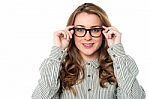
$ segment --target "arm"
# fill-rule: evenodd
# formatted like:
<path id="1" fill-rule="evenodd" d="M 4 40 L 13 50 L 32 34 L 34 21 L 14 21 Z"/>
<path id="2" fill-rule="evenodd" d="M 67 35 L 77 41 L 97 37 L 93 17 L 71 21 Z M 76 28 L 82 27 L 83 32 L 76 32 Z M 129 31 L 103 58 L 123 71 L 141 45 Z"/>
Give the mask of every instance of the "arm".
<path id="1" fill-rule="evenodd" d="M 38 84 L 32 95 L 32 99 L 59 99 L 59 93 L 58 93 L 60 85 L 60 82 L 58 78 L 60 69 L 61 69 L 61 61 L 64 59 L 65 53 L 66 52 L 58 47 L 54 46 L 51 51 L 51 53 L 49 57 L 50 58 L 45 59 L 43 63 L 41 64 L 40 73 L 41 77 L 39 81 L 38 80 Z"/>
<path id="2" fill-rule="evenodd" d="M 38 85 L 32 95 L 32 99 L 59 99 L 59 92 L 60 86 L 60 82 L 58 78 L 59 76 L 59 72 L 61 68 L 61 64 L 63 60 L 67 53 L 66 53 L 65 49 L 67 48 L 72 37 L 73 31 L 70 31 L 68 30 L 74 26 L 69 26 L 64 29 L 66 30 L 61 30 L 54 32 L 54 45 L 51 51 L 49 58 L 45 59 L 41 66 L 40 70 L 41 78 L 38 83 Z"/>
<path id="3" fill-rule="evenodd" d="M 113 61 L 114 71 L 118 84 L 117 93 L 117 98 L 120 99 L 145 99 L 145 93 L 143 89 L 139 84 L 136 78 L 137 74 L 138 76 L 138 72 L 139 72 L 135 62 L 130 56 L 126 55 L 122 45 L 121 43 L 114 45 L 109 48 L 108 51 L 108 52 L 111 57 Z"/>

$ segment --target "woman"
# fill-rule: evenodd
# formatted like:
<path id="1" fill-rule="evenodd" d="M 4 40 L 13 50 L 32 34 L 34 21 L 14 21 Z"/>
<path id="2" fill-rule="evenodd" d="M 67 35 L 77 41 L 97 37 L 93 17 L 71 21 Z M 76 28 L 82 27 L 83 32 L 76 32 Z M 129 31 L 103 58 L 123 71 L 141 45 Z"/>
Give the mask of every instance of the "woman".
<path id="1" fill-rule="evenodd" d="M 135 62 L 130 56 L 126 55 L 121 42 L 121 33 L 114 27 L 112 27 L 104 10 L 98 6 L 94 4 L 90 3 L 86 3 L 79 6 L 71 15 L 68 21 L 67 27 L 63 30 L 57 31 L 54 34 L 54 45 L 52 48 L 50 56 L 42 63 L 40 70 L 41 74 L 41 78 L 38 83 L 38 85 L 35 90 L 32 96 L 33 99 L 93 99 L 145 99 L 145 92 L 139 84 L 136 78 L 138 73 L 138 69 Z"/>

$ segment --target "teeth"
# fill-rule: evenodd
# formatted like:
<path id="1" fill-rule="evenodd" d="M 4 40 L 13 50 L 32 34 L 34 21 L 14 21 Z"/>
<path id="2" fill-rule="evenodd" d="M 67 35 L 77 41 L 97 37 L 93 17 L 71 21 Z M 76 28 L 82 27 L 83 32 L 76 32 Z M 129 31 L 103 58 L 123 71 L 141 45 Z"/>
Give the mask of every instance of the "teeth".
<path id="1" fill-rule="evenodd" d="M 82 45 L 90 46 L 93 44 L 84 44 Z"/>
<path id="2" fill-rule="evenodd" d="M 89 44 L 86 43 L 82 44 L 86 47 L 92 47 L 93 43 L 87 43 Z"/>

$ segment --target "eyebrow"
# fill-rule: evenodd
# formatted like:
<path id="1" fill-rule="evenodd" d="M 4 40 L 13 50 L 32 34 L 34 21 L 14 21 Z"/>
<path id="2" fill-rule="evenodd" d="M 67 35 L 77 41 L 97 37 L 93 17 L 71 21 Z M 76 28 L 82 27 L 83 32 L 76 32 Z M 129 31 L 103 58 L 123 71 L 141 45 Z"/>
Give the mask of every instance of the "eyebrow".
<path id="1" fill-rule="evenodd" d="M 95 25 L 93 26 L 89 27 L 91 28 L 98 27 L 102 27 L 99 25 Z M 85 27 L 84 25 L 75 25 L 78 26 L 86 28 Z"/>

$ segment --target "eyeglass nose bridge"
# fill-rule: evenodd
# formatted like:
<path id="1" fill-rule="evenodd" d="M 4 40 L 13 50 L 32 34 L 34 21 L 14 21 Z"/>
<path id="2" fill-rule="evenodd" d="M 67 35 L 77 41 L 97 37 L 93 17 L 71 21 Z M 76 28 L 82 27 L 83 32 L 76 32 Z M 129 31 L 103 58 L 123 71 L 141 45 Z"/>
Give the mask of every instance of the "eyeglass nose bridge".
<path id="1" fill-rule="evenodd" d="M 85 29 L 85 32 L 84 37 L 87 33 L 88 30 L 91 37 L 92 36 L 93 37 L 91 33 L 91 29 Z"/>

